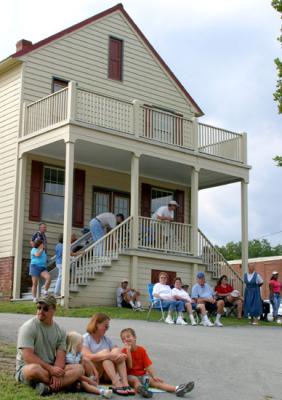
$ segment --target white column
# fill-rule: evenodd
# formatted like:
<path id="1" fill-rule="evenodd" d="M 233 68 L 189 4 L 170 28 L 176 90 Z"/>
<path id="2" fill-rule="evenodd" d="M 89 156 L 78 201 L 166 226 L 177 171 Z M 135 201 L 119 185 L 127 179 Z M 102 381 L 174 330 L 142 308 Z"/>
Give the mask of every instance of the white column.
<path id="1" fill-rule="evenodd" d="M 198 198 L 199 176 L 199 170 L 195 168 L 192 169 L 191 180 L 191 222 L 192 226 L 191 237 L 191 250 L 193 255 L 197 256 L 198 254 Z"/>
<path id="2" fill-rule="evenodd" d="M 70 81 L 68 84 L 68 103 L 67 108 L 68 106 L 68 110 L 67 112 L 69 121 L 74 121 L 76 116 L 76 91 L 77 85 L 75 81 Z"/>
<path id="3" fill-rule="evenodd" d="M 132 154 L 131 163 L 131 209 L 130 214 L 133 218 L 132 225 L 132 239 L 131 243 L 133 249 L 138 247 L 138 237 L 139 223 L 138 219 L 139 211 L 139 160 L 140 156 L 134 153 Z"/>
<path id="4" fill-rule="evenodd" d="M 241 229 L 242 251 L 242 273 L 244 274 L 248 269 L 248 185 L 245 181 L 241 181 Z"/>
<path id="5" fill-rule="evenodd" d="M 64 218 L 63 241 L 63 249 L 62 272 L 62 285 L 61 290 L 62 300 L 62 304 L 66 308 L 68 308 L 69 300 L 69 289 L 70 267 L 70 248 L 72 228 L 72 220 L 73 198 L 73 181 L 74 159 L 74 149 L 75 147 L 73 142 L 66 142 L 65 144 L 66 148 L 65 153 L 65 180 L 64 203 Z"/>
<path id="6" fill-rule="evenodd" d="M 13 291 L 13 298 L 15 299 L 20 298 L 21 290 L 22 259 L 23 241 L 24 215 L 25 204 L 26 172 L 26 166 L 27 162 L 25 154 L 18 159 L 18 187 L 17 200 L 15 205 L 16 221 L 15 242 L 16 244 L 15 249 L 14 268 Z"/>

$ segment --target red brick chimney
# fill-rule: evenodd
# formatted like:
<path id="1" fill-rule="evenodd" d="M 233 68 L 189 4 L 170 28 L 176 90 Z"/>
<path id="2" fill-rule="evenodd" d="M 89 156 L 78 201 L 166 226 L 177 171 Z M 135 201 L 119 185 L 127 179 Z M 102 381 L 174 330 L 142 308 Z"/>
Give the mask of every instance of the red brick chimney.
<path id="1" fill-rule="evenodd" d="M 16 44 L 16 50 L 17 52 L 30 49 L 33 46 L 31 41 L 29 41 L 25 39 L 23 39 L 19 40 Z"/>

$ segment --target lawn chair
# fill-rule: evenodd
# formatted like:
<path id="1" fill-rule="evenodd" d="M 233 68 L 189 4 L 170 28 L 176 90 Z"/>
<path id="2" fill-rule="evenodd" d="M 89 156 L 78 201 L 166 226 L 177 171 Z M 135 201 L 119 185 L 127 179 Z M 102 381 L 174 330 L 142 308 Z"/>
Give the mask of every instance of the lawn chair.
<path id="1" fill-rule="evenodd" d="M 164 311 L 168 311 L 168 307 L 164 307 L 163 308 L 161 299 L 157 299 L 153 297 L 153 290 L 154 284 L 150 283 L 146 285 L 147 286 L 150 304 L 149 306 L 149 310 L 147 316 L 147 321 L 149 321 L 149 319 L 152 309 L 158 310 L 161 311 L 161 317 L 159 321 L 165 321 L 165 315 Z"/>

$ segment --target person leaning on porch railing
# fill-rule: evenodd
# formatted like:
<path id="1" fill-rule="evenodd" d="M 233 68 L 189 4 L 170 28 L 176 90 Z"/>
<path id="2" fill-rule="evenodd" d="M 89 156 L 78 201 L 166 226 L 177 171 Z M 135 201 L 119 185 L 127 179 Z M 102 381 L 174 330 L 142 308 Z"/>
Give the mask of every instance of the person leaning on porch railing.
<path id="1" fill-rule="evenodd" d="M 90 221 L 89 225 L 93 240 L 95 242 L 102 238 L 105 234 L 117 226 L 117 219 L 115 215 L 113 213 L 107 212 L 106 213 L 102 213 L 98 215 Z"/>

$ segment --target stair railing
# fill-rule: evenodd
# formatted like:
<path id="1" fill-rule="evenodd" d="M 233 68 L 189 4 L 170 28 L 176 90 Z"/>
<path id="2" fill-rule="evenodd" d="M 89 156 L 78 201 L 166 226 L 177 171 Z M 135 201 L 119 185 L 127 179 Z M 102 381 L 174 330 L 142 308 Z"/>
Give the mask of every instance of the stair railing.
<path id="1" fill-rule="evenodd" d="M 128 218 L 105 235 L 103 237 L 86 248 L 84 252 L 71 260 L 70 269 L 70 286 L 72 289 L 76 289 L 78 285 L 86 285 L 89 279 L 95 278 L 95 273 L 102 271 L 102 267 L 110 264 L 113 259 L 117 259 L 118 255 L 131 247 L 131 225 L 133 217 L 128 217 Z"/>
<path id="2" fill-rule="evenodd" d="M 239 274 L 237 273 L 223 256 L 215 247 L 203 233 L 199 228 L 198 231 L 198 253 L 200 257 L 202 257 L 203 262 L 207 267 L 207 271 L 211 272 L 214 279 L 219 279 L 223 275 L 227 275 L 229 282 L 233 288 L 239 290 L 242 295 L 243 291 L 243 281 Z"/>

